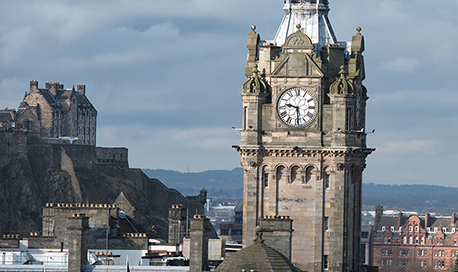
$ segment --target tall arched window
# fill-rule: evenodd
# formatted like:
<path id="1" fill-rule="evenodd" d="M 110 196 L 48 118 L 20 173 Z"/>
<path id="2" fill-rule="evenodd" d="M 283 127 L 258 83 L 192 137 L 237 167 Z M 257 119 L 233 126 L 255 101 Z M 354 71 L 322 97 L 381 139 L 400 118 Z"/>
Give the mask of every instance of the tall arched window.
<path id="1" fill-rule="evenodd" d="M 291 180 L 292 184 L 294 182 L 300 181 L 301 177 L 301 172 L 300 167 L 297 166 L 293 166 L 291 170 Z"/>
<path id="2" fill-rule="evenodd" d="M 286 179 L 286 168 L 283 166 L 279 166 L 277 169 L 276 178 L 277 176 L 277 181 L 284 180 Z"/>
<path id="3" fill-rule="evenodd" d="M 306 168 L 306 172 L 305 181 L 307 184 L 310 180 L 311 182 L 313 171 L 314 168 L 311 166 L 310 166 Z"/>

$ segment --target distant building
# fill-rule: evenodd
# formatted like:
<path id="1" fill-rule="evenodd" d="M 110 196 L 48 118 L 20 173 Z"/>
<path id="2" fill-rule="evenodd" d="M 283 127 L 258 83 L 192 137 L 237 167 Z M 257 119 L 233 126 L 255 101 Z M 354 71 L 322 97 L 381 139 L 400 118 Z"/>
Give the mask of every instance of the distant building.
<path id="1" fill-rule="evenodd" d="M 394 216 L 387 216 L 383 214 L 383 206 L 376 206 L 376 222 L 373 234 L 373 242 L 372 246 L 373 254 L 373 265 L 378 267 L 383 270 L 390 271 L 388 267 L 415 265 L 421 267 L 448 268 L 453 267 L 454 263 L 458 256 L 458 233 L 456 228 L 457 220 L 455 214 L 448 216 L 431 216 L 428 212 L 423 216 L 413 215 L 407 216 L 400 212 Z"/>
<path id="2" fill-rule="evenodd" d="M 236 207 L 234 210 L 235 214 L 233 220 L 233 222 L 227 223 L 221 223 L 220 226 L 220 236 L 221 238 L 226 240 L 227 241 L 232 241 L 241 243 L 242 241 L 243 217 L 243 202 L 240 202 Z"/>

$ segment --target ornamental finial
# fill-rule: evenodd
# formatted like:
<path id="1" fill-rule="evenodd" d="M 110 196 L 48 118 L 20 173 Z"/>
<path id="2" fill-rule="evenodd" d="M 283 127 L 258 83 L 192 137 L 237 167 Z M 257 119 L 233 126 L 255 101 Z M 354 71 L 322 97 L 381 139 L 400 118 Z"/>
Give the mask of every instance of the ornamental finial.
<path id="1" fill-rule="evenodd" d="M 254 33 L 256 29 L 256 26 L 254 25 L 252 25 L 251 28 Z"/>
<path id="2" fill-rule="evenodd" d="M 362 28 L 358 26 L 356 29 L 358 33 L 357 34 L 361 35 L 361 33 L 360 33 L 362 30 Z"/>
<path id="3" fill-rule="evenodd" d="M 257 226 L 255 229 L 256 239 L 255 238 L 254 242 L 264 242 L 263 238 L 262 240 L 263 228 L 261 226 Z"/>
<path id="4" fill-rule="evenodd" d="M 301 32 L 301 25 L 299 24 L 296 25 L 297 31 L 296 30 L 297 33 Z"/>

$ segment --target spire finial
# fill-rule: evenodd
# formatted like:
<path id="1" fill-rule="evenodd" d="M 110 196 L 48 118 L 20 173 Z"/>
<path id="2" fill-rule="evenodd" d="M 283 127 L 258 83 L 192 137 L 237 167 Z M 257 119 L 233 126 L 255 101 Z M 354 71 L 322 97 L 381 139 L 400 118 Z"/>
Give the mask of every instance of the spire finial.
<path id="1" fill-rule="evenodd" d="M 361 33 L 360 33 L 362 30 L 362 28 L 358 26 L 356 29 L 358 33 L 357 34 L 361 35 Z"/>
<path id="2" fill-rule="evenodd" d="M 297 31 L 297 32 L 301 32 L 301 25 L 299 24 L 296 25 Z"/>
<path id="3" fill-rule="evenodd" d="M 251 28 L 254 33 L 256 29 L 256 26 L 254 25 L 252 25 Z"/>

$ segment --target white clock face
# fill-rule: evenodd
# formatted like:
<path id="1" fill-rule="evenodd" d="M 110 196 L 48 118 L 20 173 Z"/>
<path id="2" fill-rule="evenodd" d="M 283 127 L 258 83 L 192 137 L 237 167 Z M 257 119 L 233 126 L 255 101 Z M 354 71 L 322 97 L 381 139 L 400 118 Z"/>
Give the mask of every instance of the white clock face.
<path id="1" fill-rule="evenodd" d="M 311 122 L 314 118 L 316 114 L 317 110 L 317 104 L 315 99 L 313 95 L 308 91 L 304 89 L 300 88 L 291 88 L 282 93 L 279 98 L 277 104 L 277 111 L 279 116 L 283 122 L 290 126 L 297 127 L 301 127 L 305 126 Z"/>

